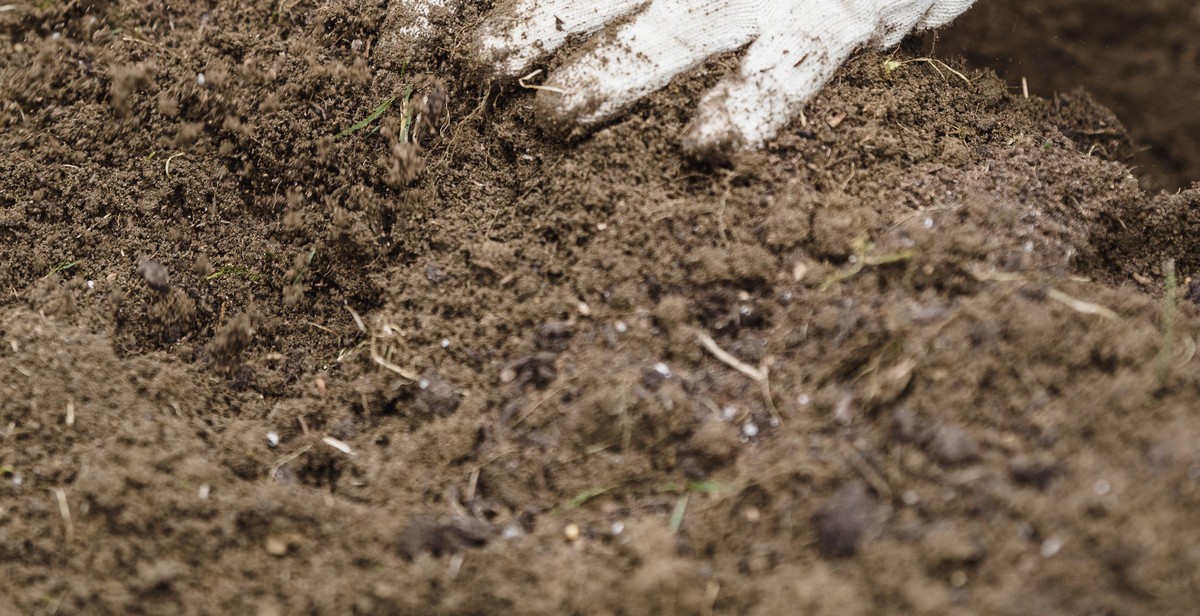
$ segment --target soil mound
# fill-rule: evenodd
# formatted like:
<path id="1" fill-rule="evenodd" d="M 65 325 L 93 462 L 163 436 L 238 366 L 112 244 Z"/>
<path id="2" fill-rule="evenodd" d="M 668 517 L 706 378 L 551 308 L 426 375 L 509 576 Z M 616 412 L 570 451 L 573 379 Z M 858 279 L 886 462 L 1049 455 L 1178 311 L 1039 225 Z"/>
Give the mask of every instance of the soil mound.
<path id="1" fill-rule="evenodd" d="M 1197 219 L 1200 191 L 1148 195 L 1122 161 L 1133 143 L 1114 114 L 1083 93 L 1024 99 L 989 71 L 920 57 L 915 44 L 892 55 L 859 54 L 766 151 L 736 155 L 729 168 L 700 168 L 681 157 L 676 143 L 699 93 L 734 64 L 718 57 L 588 138 L 570 145 L 548 141 L 534 126 L 530 92 L 464 78 L 454 35 L 484 10 L 473 5 L 419 46 L 380 45 L 389 16 L 383 3 L 298 1 L 225 5 L 95 1 L 2 7 L 0 24 L 0 428 L 0 613 L 710 614 L 1188 613 L 1200 598 L 1200 422 L 1196 421 Z"/>

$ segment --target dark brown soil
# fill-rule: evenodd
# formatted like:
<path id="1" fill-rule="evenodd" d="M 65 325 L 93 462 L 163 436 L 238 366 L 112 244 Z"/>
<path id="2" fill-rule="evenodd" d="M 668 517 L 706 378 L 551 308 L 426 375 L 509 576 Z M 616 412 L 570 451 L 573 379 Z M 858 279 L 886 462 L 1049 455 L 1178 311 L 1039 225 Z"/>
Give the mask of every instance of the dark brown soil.
<path id="1" fill-rule="evenodd" d="M 1118 118 L 1083 92 L 1026 99 L 981 65 L 962 66 L 969 84 L 907 46 L 890 74 L 881 54 L 860 54 L 767 151 L 736 155 L 731 169 L 697 168 L 674 145 L 700 92 L 736 61 L 719 57 L 577 145 L 550 142 L 535 128 L 530 92 L 466 78 L 455 38 L 482 14 L 482 6 L 445 19 L 437 37 L 413 46 L 379 44 L 392 17 L 383 3 L 356 0 L 180 4 L 88 0 L 0 10 L 0 561 L 0 613 L 9 614 L 869 614 L 1190 614 L 1200 599 L 1200 375 L 1196 369 L 1200 191 L 1144 193 L 1122 158 L 1135 147 Z M 447 108 L 413 146 L 402 139 L 409 108 L 398 102 L 369 128 L 334 137 L 410 86 L 414 109 L 428 93 L 445 92 Z M 1176 259 L 1177 283 L 1167 284 L 1166 260 Z"/>
<path id="2" fill-rule="evenodd" d="M 1023 76 L 1031 93 L 1049 98 L 1084 88 L 1117 114 L 1129 129 L 1137 148 L 1131 162 L 1136 166 L 1135 172 L 1148 188 L 1174 190 L 1200 180 L 1200 6 L 1192 0 L 1062 0 L 1058 1 L 980 0 L 975 8 L 939 35 L 938 49 L 945 54 L 963 54 L 972 65 L 992 67 L 1018 92 Z"/>

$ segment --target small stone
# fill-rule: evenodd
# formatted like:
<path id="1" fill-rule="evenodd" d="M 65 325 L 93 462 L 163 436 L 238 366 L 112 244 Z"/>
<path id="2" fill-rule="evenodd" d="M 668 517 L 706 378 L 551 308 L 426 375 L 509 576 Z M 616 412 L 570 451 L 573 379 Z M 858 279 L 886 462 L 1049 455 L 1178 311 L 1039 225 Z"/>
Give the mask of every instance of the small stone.
<path id="1" fill-rule="evenodd" d="M 1042 542 L 1040 549 L 1040 554 L 1045 558 L 1049 558 L 1053 557 L 1059 553 L 1063 546 L 1063 541 L 1056 537 L 1051 537 Z"/>
<path id="2" fill-rule="evenodd" d="M 265 549 L 271 556 L 281 557 L 287 554 L 288 550 L 288 545 L 286 541 L 277 537 L 267 537 L 265 544 Z"/>
<path id="3" fill-rule="evenodd" d="M 564 537 L 569 541 L 574 542 L 580 539 L 581 533 L 581 528 L 576 524 L 572 523 L 567 525 L 564 529 Z"/>

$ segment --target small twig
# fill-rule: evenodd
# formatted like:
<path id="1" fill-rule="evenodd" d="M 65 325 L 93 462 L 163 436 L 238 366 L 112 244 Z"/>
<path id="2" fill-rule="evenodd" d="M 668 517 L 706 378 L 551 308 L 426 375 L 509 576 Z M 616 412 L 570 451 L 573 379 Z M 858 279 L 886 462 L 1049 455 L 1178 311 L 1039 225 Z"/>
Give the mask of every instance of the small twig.
<path id="1" fill-rule="evenodd" d="M 56 498 L 60 514 L 64 522 L 65 540 L 68 544 L 73 540 L 74 532 L 74 526 L 66 494 L 64 489 L 60 487 L 49 488 L 54 494 Z"/>
<path id="2" fill-rule="evenodd" d="M 270 469 L 268 477 L 270 479 L 274 479 L 278 471 L 285 465 L 296 459 L 311 449 L 313 445 L 309 444 L 297 451 L 285 457 L 278 462 Z"/>
<path id="3" fill-rule="evenodd" d="M 1047 297 L 1059 302 L 1080 313 L 1099 316 L 1113 320 L 1119 320 L 1119 316 L 1115 312 L 1108 308 L 1094 303 L 1088 302 L 1074 298 L 1054 288 L 1049 288 L 1047 292 Z"/>
<path id="4" fill-rule="evenodd" d="M 768 365 L 764 363 L 761 370 L 764 377 L 761 382 L 763 390 L 763 396 L 768 410 L 776 426 L 782 425 L 783 421 L 782 416 L 774 402 L 770 384 L 770 373 Z"/>
<path id="5" fill-rule="evenodd" d="M 376 345 L 377 336 L 371 336 L 369 350 L 371 359 L 380 366 L 388 370 L 393 372 L 409 381 L 415 382 L 420 379 L 416 374 L 389 361 L 379 354 Z"/>
<path id="6" fill-rule="evenodd" d="M 366 327 L 362 319 L 353 308 L 348 305 L 343 306 L 348 310 L 354 320 L 356 325 L 360 331 L 365 334 L 367 333 Z"/>
<path id="7" fill-rule="evenodd" d="M 178 157 L 184 156 L 185 153 L 180 152 L 167 157 L 165 164 L 165 174 L 169 179 L 170 175 L 170 168 L 172 160 Z"/>
<path id="8" fill-rule="evenodd" d="M 536 90 L 544 90 L 560 94 L 565 96 L 571 94 L 571 92 L 567 90 L 553 86 L 537 85 L 532 85 L 527 83 L 527 80 L 534 78 L 543 72 L 542 69 L 538 69 L 525 76 L 518 79 L 518 83 L 522 88 Z"/>
<path id="9" fill-rule="evenodd" d="M 698 333 L 697 337 L 701 344 L 717 359 L 731 368 L 741 373 L 755 381 L 761 382 L 767 379 L 767 375 L 764 371 L 743 362 L 732 355 L 723 349 L 709 336 L 703 333 Z"/>
<path id="10" fill-rule="evenodd" d="M 353 449 L 345 442 L 330 436 L 322 437 L 322 442 L 328 446 L 348 456 L 353 456 Z"/>

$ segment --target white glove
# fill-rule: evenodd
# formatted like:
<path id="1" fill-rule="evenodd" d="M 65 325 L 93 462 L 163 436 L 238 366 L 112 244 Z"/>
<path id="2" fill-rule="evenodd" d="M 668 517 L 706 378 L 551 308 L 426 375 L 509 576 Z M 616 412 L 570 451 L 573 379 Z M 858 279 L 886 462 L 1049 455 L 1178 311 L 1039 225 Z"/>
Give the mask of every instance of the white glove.
<path id="1" fill-rule="evenodd" d="M 684 138 L 685 148 L 699 152 L 758 147 L 777 133 L 827 81 L 857 47 L 870 43 L 884 48 L 896 45 L 909 32 L 943 25 L 967 9 L 975 0 L 510 0 L 501 4 L 482 26 L 478 40 L 481 56 L 503 73 L 521 77 L 534 61 L 562 46 L 572 34 L 590 34 L 621 18 L 642 11 L 609 34 L 594 37 L 577 56 L 551 75 L 538 94 L 539 112 L 551 128 L 567 132 L 585 129 L 613 117 L 636 100 L 666 85 L 673 77 L 703 62 L 707 57 L 751 44 L 738 74 L 726 79 L 702 99 L 697 115 Z"/>

